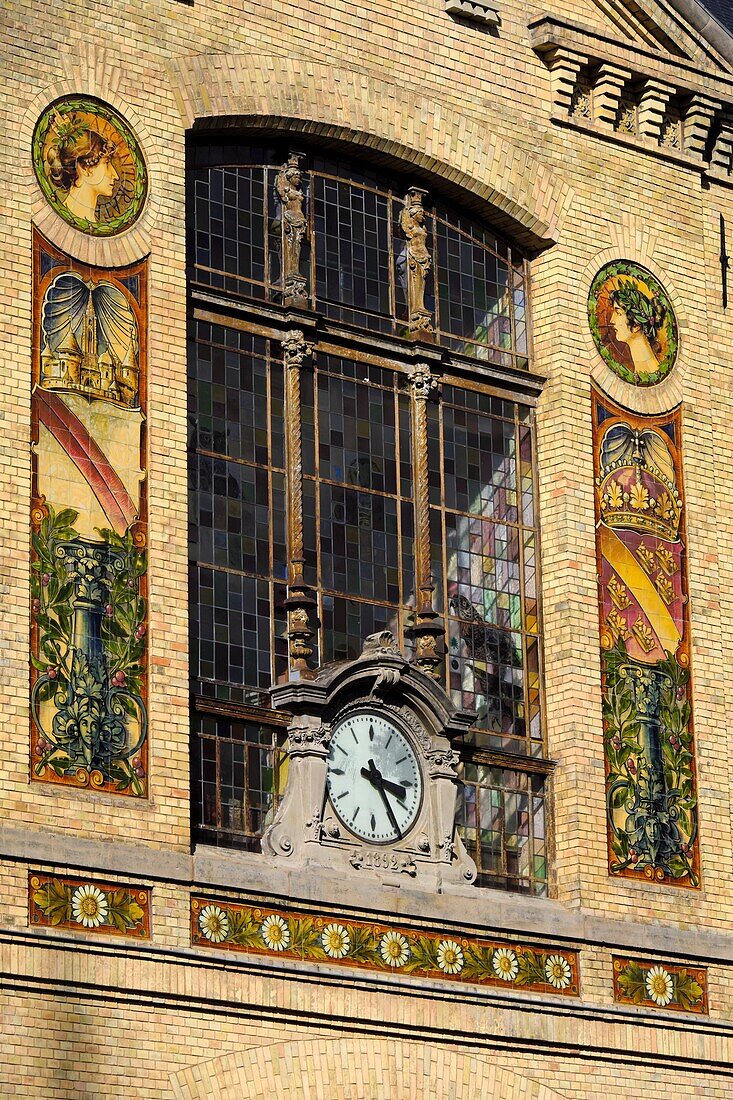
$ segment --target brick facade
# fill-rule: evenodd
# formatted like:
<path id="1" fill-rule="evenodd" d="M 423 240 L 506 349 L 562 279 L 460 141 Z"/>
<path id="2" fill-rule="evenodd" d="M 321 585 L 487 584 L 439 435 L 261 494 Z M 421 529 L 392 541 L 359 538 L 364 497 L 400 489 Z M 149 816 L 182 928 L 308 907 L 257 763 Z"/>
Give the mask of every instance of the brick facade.
<path id="1" fill-rule="evenodd" d="M 4 304 L 0 492 L 6 524 L 0 550 L 3 650 L 0 666 L 0 871 L 0 950 L 3 977 L 2 1095 L 54 1100 L 83 1096 L 170 1098 L 257 1096 L 441 1096 L 587 1100 L 598 1095 L 727 1097 L 733 1060 L 733 824 L 730 813 L 733 634 L 733 406 L 730 381 L 731 317 L 721 304 L 721 226 L 733 225 L 733 177 L 710 170 L 702 160 L 616 139 L 610 127 L 573 125 L 557 115 L 549 56 L 531 49 L 526 4 L 502 0 L 498 31 L 450 17 L 438 0 L 324 3 L 308 0 L 293 8 L 212 0 L 150 4 L 69 1 L 62 11 L 18 0 L 7 19 L 1 82 L 6 117 L 0 140 L 4 219 L 0 232 L 0 290 Z M 538 406 L 547 748 L 553 761 L 553 877 L 549 900 L 478 891 L 474 900 L 420 897 L 379 887 L 344 897 L 340 881 L 278 876 L 254 854 L 190 850 L 187 599 L 185 133 L 225 125 L 256 133 L 282 131 L 369 148 L 376 164 L 407 163 L 444 181 L 469 207 L 531 253 L 534 370 L 547 379 Z M 28 569 L 34 225 L 61 252 L 97 269 L 129 266 L 148 256 L 149 795 L 143 799 L 28 781 Z M 660 414 L 682 404 L 690 615 L 700 828 L 701 889 L 687 891 L 608 875 L 597 601 L 591 384 L 636 413 Z M 580 992 L 573 998 L 386 974 L 191 946 L 191 894 L 407 925 L 431 932 L 580 952 Z M 149 174 L 149 197 L 140 219 L 126 233 L 103 240 L 74 230 L 51 209 L 36 184 L 30 154 L 35 121 L 50 102 L 75 92 L 97 97 L 121 112 L 141 143 Z M 679 329 L 678 362 L 662 385 L 641 390 L 621 382 L 599 358 L 587 322 L 587 295 L 596 271 L 615 259 L 632 259 L 659 279 L 673 303 Z M 733 103 L 732 67 L 668 3 L 648 3 L 665 35 L 679 42 L 686 61 L 651 47 L 631 15 L 623 38 L 595 0 L 567 0 L 561 13 L 584 46 L 646 71 L 676 71 L 715 101 Z M 150 940 L 29 921 L 29 875 L 150 889 Z M 707 972 L 707 1015 L 614 1001 L 614 957 Z"/>

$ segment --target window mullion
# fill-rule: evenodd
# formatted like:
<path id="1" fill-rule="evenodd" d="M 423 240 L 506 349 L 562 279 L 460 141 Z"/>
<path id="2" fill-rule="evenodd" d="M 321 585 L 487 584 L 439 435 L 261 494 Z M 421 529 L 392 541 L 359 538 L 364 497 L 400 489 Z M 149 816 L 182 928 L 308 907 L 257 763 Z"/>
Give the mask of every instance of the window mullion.
<path id="1" fill-rule="evenodd" d="M 418 363 L 410 371 L 413 431 L 413 477 L 415 504 L 415 622 L 409 632 L 414 639 L 416 650 L 415 663 L 432 677 L 437 678 L 443 658 L 438 651 L 440 640 L 445 638 L 444 622 L 435 610 L 433 601 L 434 587 L 431 562 L 429 476 L 427 418 L 427 402 L 437 396 L 439 388 L 438 381 L 427 364 Z"/>
<path id="2" fill-rule="evenodd" d="M 302 674 L 309 671 L 308 661 L 313 653 L 312 640 L 315 632 L 311 621 L 316 602 L 313 592 L 305 582 L 304 573 L 305 560 L 303 516 L 303 469 L 301 379 L 303 369 L 312 363 L 313 344 L 307 342 L 301 330 L 290 330 L 282 339 L 285 373 L 286 461 L 286 475 L 288 575 L 288 594 L 286 600 L 289 668 Z"/>

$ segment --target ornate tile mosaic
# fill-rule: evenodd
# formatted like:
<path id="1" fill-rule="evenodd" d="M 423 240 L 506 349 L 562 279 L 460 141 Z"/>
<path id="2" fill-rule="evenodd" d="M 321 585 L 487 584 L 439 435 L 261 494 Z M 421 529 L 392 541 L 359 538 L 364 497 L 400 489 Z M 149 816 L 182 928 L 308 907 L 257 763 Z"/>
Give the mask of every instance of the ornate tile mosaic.
<path id="1" fill-rule="evenodd" d="M 607 398 L 594 393 L 593 406 L 597 553 L 603 686 L 604 751 L 606 767 L 610 873 L 688 887 L 700 886 L 697 798 L 691 688 L 689 608 L 687 582 L 685 508 L 681 458 L 681 411 L 655 416 L 638 416 L 613 405 Z"/>
<path id="2" fill-rule="evenodd" d="M 575 996 L 579 994 L 579 962 L 577 952 L 557 947 L 545 951 L 526 945 L 459 936 L 452 932 L 442 934 L 377 923 L 358 922 L 332 915 L 314 915 L 194 896 L 191 900 L 191 943 L 196 946 L 340 965 L 348 967 L 507 988 L 520 988 L 537 992 Z"/>
<path id="3" fill-rule="evenodd" d="M 79 264 L 59 252 L 36 232 L 34 240 L 34 335 L 32 412 L 33 496 L 31 518 L 31 775 L 34 780 L 66 784 L 134 796 L 147 794 L 146 634 L 147 624 L 145 433 L 145 364 L 146 262 L 121 269 L 103 270 Z"/>
<path id="4" fill-rule="evenodd" d="M 151 939 L 151 888 L 116 883 L 112 884 L 85 879 L 60 877 L 37 873 L 29 873 L 29 924 L 103 934 L 120 935 L 141 939 Z"/>
<path id="5" fill-rule="evenodd" d="M 622 957 L 613 956 L 614 1000 L 618 1002 L 699 1014 L 708 1014 L 707 970 L 703 968 L 638 960 Z"/>

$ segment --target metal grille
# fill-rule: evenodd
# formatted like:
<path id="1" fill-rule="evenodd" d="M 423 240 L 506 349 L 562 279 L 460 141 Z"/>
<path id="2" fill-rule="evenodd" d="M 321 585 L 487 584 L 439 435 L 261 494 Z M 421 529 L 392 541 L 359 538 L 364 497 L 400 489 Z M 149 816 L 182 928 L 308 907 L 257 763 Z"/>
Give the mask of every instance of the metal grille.
<path id="1" fill-rule="evenodd" d="M 540 633 L 536 576 L 535 490 L 532 457 L 532 413 L 528 408 L 478 391 L 447 385 L 440 406 L 433 410 L 429 423 L 432 492 L 433 571 L 437 584 L 437 606 L 446 615 L 448 640 L 446 684 L 456 704 L 478 712 L 476 741 L 491 750 L 542 756 L 543 740 L 540 706 Z"/>
<path id="2" fill-rule="evenodd" d="M 288 559 L 285 385 L 281 344 L 264 336 L 270 323 L 263 312 L 260 323 L 201 320 L 193 322 L 189 377 L 191 684 L 194 706 L 192 769 L 195 839 L 254 850 L 284 784 L 286 766 L 277 747 L 283 719 L 268 709 L 267 690 L 288 668 L 285 606 Z M 413 440 L 413 399 L 399 351 L 390 359 L 369 347 L 368 331 L 408 335 L 407 248 L 399 226 L 406 186 L 333 161 L 313 158 L 301 181 L 308 224 L 300 272 L 308 271 L 309 304 L 330 319 L 365 331 L 348 357 L 317 347 L 296 388 L 301 417 L 304 580 L 316 592 L 320 623 L 313 664 L 358 656 L 365 636 L 387 627 L 406 645 L 405 629 L 415 612 L 415 497 Z M 436 608 L 445 618 L 447 644 L 443 681 L 457 704 L 477 711 L 477 723 L 461 748 L 463 789 L 459 812 L 460 833 L 479 868 L 479 884 L 539 894 L 547 892 L 547 866 L 540 651 L 532 411 L 480 385 L 451 379 L 438 402 L 426 405 L 432 565 Z M 199 149 L 193 167 L 190 250 L 192 285 L 217 289 L 230 297 L 281 302 L 281 211 L 274 184 L 283 150 Z M 501 366 L 527 367 L 528 345 L 524 263 L 495 234 L 434 200 L 426 208 L 426 246 L 433 260 L 424 285 L 424 304 L 434 319 L 437 341 L 457 352 Z"/>
<path id="3" fill-rule="evenodd" d="M 400 373 L 331 356 L 320 356 L 310 384 L 303 385 L 306 578 L 319 592 L 320 650 L 322 661 L 358 656 L 366 634 L 387 628 L 402 639 L 405 614 L 414 598 L 413 552 L 414 521 L 412 497 L 411 430 L 409 397 L 399 389 Z"/>
<path id="4" fill-rule="evenodd" d="M 194 827 L 195 838 L 202 842 L 259 851 L 259 838 L 277 806 L 277 793 L 281 790 L 280 773 L 283 755 L 277 746 L 277 727 L 236 717 L 193 710 L 193 799 L 198 808 L 198 815 Z"/>
<path id="5" fill-rule="evenodd" d="M 310 305 L 330 318 L 361 328 L 407 336 L 407 251 L 398 222 L 408 184 L 400 179 L 386 180 L 338 161 L 313 158 L 304 165 L 301 185 L 309 231 L 303 244 L 301 271 L 309 270 Z M 426 199 L 425 222 L 431 265 L 425 288 L 425 306 L 435 315 L 436 341 L 458 352 L 503 366 L 528 367 L 524 260 L 493 232 L 458 213 L 435 196 Z M 208 164 L 204 149 L 198 151 L 193 168 L 190 241 L 191 277 L 194 283 L 244 297 L 278 302 L 282 298 L 279 230 L 282 213 L 275 189 L 277 167 L 287 154 L 274 148 L 265 150 L 240 150 L 215 149 L 212 156 L 226 158 L 226 163 Z"/>
<path id="6" fill-rule="evenodd" d="M 266 701 L 266 689 L 287 667 L 284 602 L 287 555 L 285 541 L 284 419 L 282 362 L 273 355 L 269 340 L 220 325 L 198 322 L 190 358 L 189 413 L 189 521 L 191 678 L 193 694 L 253 703 Z"/>
<path id="7" fill-rule="evenodd" d="M 542 896 L 547 894 L 548 876 L 545 807 L 545 777 L 480 762 L 480 756 L 462 762 L 463 796 L 459 804 L 458 821 L 460 833 L 479 870 L 478 886 L 500 888 Z"/>

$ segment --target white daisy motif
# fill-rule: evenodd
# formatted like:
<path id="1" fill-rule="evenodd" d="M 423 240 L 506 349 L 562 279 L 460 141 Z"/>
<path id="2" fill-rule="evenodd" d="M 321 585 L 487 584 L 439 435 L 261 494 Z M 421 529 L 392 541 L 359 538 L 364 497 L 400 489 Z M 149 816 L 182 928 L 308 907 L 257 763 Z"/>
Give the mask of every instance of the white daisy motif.
<path id="1" fill-rule="evenodd" d="M 89 884 L 86 884 L 77 888 L 72 895 L 72 913 L 76 922 L 87 928 L 94 928 L 104 924 L 108 914 L 108 902 L 105 894 L 98 888 Z"/>
<path id="2" fill-rule="evenodd" d="M 397 968 L 402 966 L 408 961 L 410 954 L 408 943 L 405 937 L 399 933 L 394 931 L 389 931 L 383 936 L 380 942 L 380 953 L 383 959 L 389 966 Z"/>
<path id="3" fill-rule="evenodd" d="M 268 948 L 275 951 L 281 951 L 286 949 L 290 943 L 290 932 L 286 921 L 280 915 L 270 915 L 264 921 L 261 927 L 260 932 L 263 940 Z"/>
<path id="4" fill-rule="evenodd" d="M 226 912 L 216 905 L 207 905 L 200 912 L 198 919 L 199 928 L 204 936 L 213 943 L 220 943 L 225 940 L 229 932 L 229 924 Z"/>
<path id="5" fill-rule="evenodd" d="M 565 957 L 556 954 L 548 957 L 545 963 L 544 971 L 548 982 L 554 987 L 558 989 L 565 989 L 570 985 L 572 978 L 572 972 L 569 964 Z"/>
<path id="6" fill-rule="evenodd" d="M 464 958 L 462 950 L 458 943 L 449 939 L 440 941 L 437 952 L 437 957 L 438 965 L 443 972 L 450 974 L 458 973 L 463 969 L 464 963 Z"/>
<path id="7" fill-rule="evenodd" d="M 492 966 L 496 975 L 503 980 L 509 982 L 513 982 L 517 976 L 519 967 L 517 957 L 514 951 L 508 948 L 499 948 L 494 951 L 492 959 Z"/>
<path id="8" fill-rule="evenodd" d="M 348 953 L 351 946 L 351 942 L 347 929 L 338 924 L 333 923 L 326 926 L 323 931 L 320 938 L 324 950 L 329 957 L 338 959 L 345 957 Z"/>
<path id="9" fill-rule="evenodd" d="M 671 1002 L 674 992 L 674 986 L 671 974 L 660 966 L 654 966 L 648 972 L 645 979 L 646 990 L 649 997 L 660 1007 L 664 1007 Z"/>

